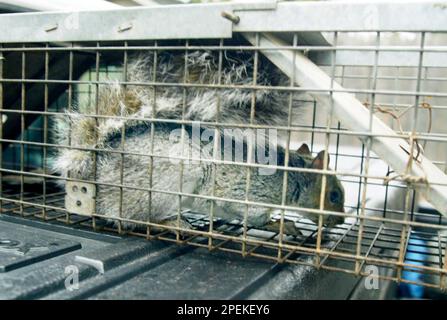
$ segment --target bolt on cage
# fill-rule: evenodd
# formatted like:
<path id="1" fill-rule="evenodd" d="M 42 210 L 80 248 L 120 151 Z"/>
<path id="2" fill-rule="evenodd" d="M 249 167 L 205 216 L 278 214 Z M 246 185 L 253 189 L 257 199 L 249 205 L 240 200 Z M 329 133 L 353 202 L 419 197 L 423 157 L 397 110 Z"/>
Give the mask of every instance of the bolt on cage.
<path id="1" fill-rule="evenodd" d="M 407 4 L 282 2 L 265 1 L 254 3 L 192 5 L 100 11 L 10 14 L 0 16 L 0 29 L 11 31 L 0 34 L 0 159 L 1 213 L 68 224 L 100 231 L 126 234 L 254 256 L 280 262 L 299 264 L 360 275 L 370 275 L 368 266 L 382 266 L 386 271 L 372 277 L 445 289 L 447 268 L 445 257 L 447 237 L 445 216 L 447 212 L 447 133 L 442 120 L 447 109 L 447 30 L 445 1 L 411 2 Z M 314 154 L 322 149 L 330 155 L 330 169 L 327 156 L 322 170 L 273 166 L 287 177 L 287 171 L 318 173 L 323 178 L 319 209 L 299 208 L 285 204 L 286 183 L 280 186 L 282 195 L 279 204 L 254 202 L 249 198 L 251 169 L 270 166 L 248 162 L 230 164 L 242 167 L 246 176 L 246 195 L 241 199 L 227 198 L 214 194 L 196 194 L 183 190 L 183 162 L 191 159 L 179 157 L 178 187 L 174 190 L 126 184 L 123 177 L 123 164 L 127 156 L 146 157 L 151 161 L 162 156 L 152 150 L 135 153 L 126 151 L 126 135 L 123 129 L 119 146 L 113 149 L 56 144 L 52 139 L 52 120 L 66 115 L 81 101 L 96 108 L 96 112 L 84 115 L 96 119 L 129 120 L 133 117 L 102 115 L 97 112 L 100 89 L 113 83 L 123 87 L 135 85 L 156 89 L 169 86 L 179 88 L 186 100 L 186 91 L 198 89 L 214 92 L 217 100 L 221 90 L 246 90 L 252 94 L 251 112 L 245 124 L 224 123 L 218 110 L 216 120 L 204 124 L 212 128 L 275 129 L 284 134 L 286 159 L 290 150 L 306 141 Z M 253 57 L 252 84 L 192 83 L 185 81 L 166 83 L 159 80 L 155 71 L 152 81 L 133 83 L 126 78 L 129 57 L 136 52 L 150 55 L 154 64 L 163 52 L 181 52 L 186 57 L 193 52 L 215 52 L 219 57 L 219 77 L 227 52 L 243 52 Z M 119 217 L 106 217 L 95 212 L 94 194 L 101 185 L 120 189 L 120 213 L 126 192 L 140 191 L 169 194 L 178 200 L 177 224 L 168 225 Z M 113 152 L 121 157 L 120 178 L 112 183 L 59 176 L 48 169 L 51 154 L 61 149 L 92 151 L 96 156 Z M 292 121 L 291 106 L 284 126 L 254 124 L 256 92 L 261 90 L 281 92 L 288 95 L 290 103 L 297 99 L 305 106 L 297 121 Z M 280 226 L 278 232 L 249 226 L 246 213 L 243 220 L 226 221 L 215 216 L 215 201 L 234 203 L 244 207 L 259 206 L 271 208 Z M 337 175 L 345 188 L 345 214 L 323 209 L 327 177 Z M 258 59 L 266 58 L 289 79 L 289 85 L 266 86 L 256 83 Z M 181 206 L 184 197 L 210 200 L 210 211 L 206 214 L 187 211 Z M 151 116 L 135 119 L 146 122 L 154 133 L 156 123 L 174 123 L 185 129 L 195 123 L 181 116 L 175 120 Z M 331 228 L 323 228 L 323 217 L 342 216 L 346 222 Z M 285 219 L 293 220 L 302 233 L 292 237 L 285 232 Z M 318 216 L 317 224 L 296 215 L 298 209 Z M 73 190 L 82 191 L 72 207 L 68 206 L 66 198 Z M 216 159 L 194 159 L 210 163 L 217 169 L 230 163 Z M 185 228 L 180 225 L 180 213 L 194 228 Z M 76 206 L 91 201 L 88 209 L 76 211 Z M 137 224 L 135 229 L 126 228 L 126 223 Z M 185 58 L 184 70 L 188 73 L 188 64 Z M 414 281 L 407 273 L 418 275 Z"/>

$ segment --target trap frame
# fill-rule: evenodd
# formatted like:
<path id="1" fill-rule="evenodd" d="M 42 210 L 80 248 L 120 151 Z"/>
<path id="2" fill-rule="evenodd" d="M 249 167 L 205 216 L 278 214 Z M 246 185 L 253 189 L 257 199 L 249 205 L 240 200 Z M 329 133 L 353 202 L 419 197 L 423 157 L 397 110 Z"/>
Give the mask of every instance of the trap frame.
<path id="1" fill-rule="evenodd" d="M 209 4 L 99 11 L 11 14 L 0 16 L 0 29 L 11 31 L 0 34 L 0 144 L 1 212 L 107 232 L 115 232 L 238 253 L 283 262 L 308 265 L 319 268 L 444 289 L 446 285 L 447 264 L 445 257 L 447 238 L 445 219 L 447 204 L 447 136 L 441 120 L 447 107 L 446 22 L 445 3 L 441 1 L 387 4 L 381 3 L 332 3 L 259 1 L 255 3 Z M 185 92 L 198 87 L 212 91 L 247 89 L 253 94 L 252 113 L 255 109 L 256 90 L 274 90 L 289 93 L 291 102 L 297 93 L 308 93 L 310 107 L 299 123 L 289 122 L 286 126 L 274 128 L 286 133 L 286 151 L 302 142 L 308 142 L 312 151 L 327 150 L 335 167 L 329 171 L 326 157 L 323 170 L 281 167 L 286 181 L 288 171 L 315 172 L 324 176 L 337 174 L 347 190 L 346 214 L 319 209 L 298 208 L 320 216 L 318 225 L 303 220 L 297 221 L 303 236 L 291 237 L 284 233 L 284 218 L 294 219 L 297 208 L 285 204 L 286 182 L 282 187 L 283 199 L 280 205 L 252 202 L 247 195 L 244 200 L 222 198 L 214 195 L 190 194 L 182 190 L 181 169 L 178 190 L 143 189 L 149 193 L 168 193 L 178 197 L 180 215 L 182 197 L 202 197 L 211 201 L 209 215 L 182 212 L 195 229 L 161 225 L 152 222 L 107 217 L 117 221 L 116 228 L 107 224 L 103 216 L 95 213 L 75 212 L 67 207 L 64 198 L 69 191 L 56 186 L 54 182 L 64 180 L 70 186 L 92 192 L 102 182 L 60 177 L 47 170 L 49 155 L 59 148 L 84 150 L 80 147 L 54 144 L 51 140 L 51 119 L 74 108 L 74 101 L 84 96 L 97 106 L 100 87 L 110 85 L 110 77 L 117 78 L 120 85 L 139 85 L 151 87 L 176 86 Z M 128 56 L 134 52 L 146 52 L 156 58 L 162 51 L 216 51 L 223 61 L 226 51 L 250 52 L 255 62 L 253 79 L 257 78 L 257 61 L 262 54 L 290 78 L 290 86 L 237 85 L 158 82 L 132 83 L 126 79 Z M 275 210 L 281 227 L 279 232 L 259 230 L 247 225 L 247 221 L 224 221 L 213 216 L 214 201 L 226 201 L 249 206 L 265 206 Z M 323 216 L 338 215 L 346 218 L 345 224 L 329 229 L 323 228 Z M 95 154 L 113 152 L 126 157 L 124 133 L 120 150 L 91 148 Z M 137 187 L 125 184 L 122 179 L 109 186 L 122 190 L 142 190 Z M 239 163 L 246 170 L 249 183 L 250 169 L 264 166 L 256 163 Z M 273 127 L 254 124 L 249 120 L 241 128 L 268 129 Z M 141 119 L 149 124 L 169 122 L 165 119 L 150 117 Z M 386 273 L 370 274 L 370 265 L 385 267 Z M 235 127 L 217 120 L 206 124 L 215 127 Z M 141 226 L 131 232 L 122 225 L 128 221 Z M 192 120 L 169 120 L 184 127 L 191 125 Z M 144 152 L 138 155 L 152 159 L 160 155 Z M 217 167 L 224 165 L 224 160 L 207 160 Z M 96 118 L 124 118 L 97 114 L 87 115 Z M 323 188 L 320 197 L 324 196 L 326 178 L 323 178 Z"/>

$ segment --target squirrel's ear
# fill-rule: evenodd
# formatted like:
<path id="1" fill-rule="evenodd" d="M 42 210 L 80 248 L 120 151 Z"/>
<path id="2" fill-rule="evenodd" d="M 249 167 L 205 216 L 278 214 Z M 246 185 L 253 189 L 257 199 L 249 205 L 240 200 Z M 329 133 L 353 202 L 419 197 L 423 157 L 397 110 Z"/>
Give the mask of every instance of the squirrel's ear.
<path id="1" fill-rule="evenodd" d="M 324 160 L 325 152 L 324 150 L 319 152 L 312 162 L 311 168 L 322 170 L 324 166 Z M 329 163 L 330 159 L 328 154 L 328 161 L 327 165 L 329 166 Z"/>
<path id="2" fill-rule="evenodd" d="M 305 143 L 303 143 L 299 149 L 296 151 L 300 154 L 305 155 L 310 155 L 310 150 L 307 144 Z"/>

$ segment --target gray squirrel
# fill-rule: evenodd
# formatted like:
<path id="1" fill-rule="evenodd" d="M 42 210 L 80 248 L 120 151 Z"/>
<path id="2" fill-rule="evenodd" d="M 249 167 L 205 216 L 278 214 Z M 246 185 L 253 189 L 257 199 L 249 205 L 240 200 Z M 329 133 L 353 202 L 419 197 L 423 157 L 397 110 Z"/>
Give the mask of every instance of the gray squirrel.
<path id="1" fill-rule="evenodd" d="M 251 116 L 254 124 L 273 126 L 285 126 L 288 122 L 290 93 L 283 91 L 256 89 L 255 94 L 255 107 L 252 115 L 253 93 L 249 90 L 237 88 L 212 89 L 205 87 L 151 86 L 142 84 L 153 81 L 164 83 L 250 85 L 254 83 L 252 57 L 240 53 L 234 54 L 226 53 L 219 73 L 217 53 L 208 51 L 194 51 L 187 53 L 170 53 L 158 54 L 156 70 L 152 55 L 138 55 L 130 59 L 127 67 L 126 78 L 129 84 L 124 85 L 116 81 L 100 87 L 98 103 L 95 107 L 79 102 L 76 110 L 56 118 L 54 125 L 54 139 L 56 143 L 73 147 L 123 150 L 129 154 L 98 152 L 95 162 L 94 152 L 84 150 L 65 148 L 58 149 L 51 162 L 51 169 L 62 176 L 105 183 L 119 184 L 122 178 L 123 185 L 149 189 L 151 180 L 153 191 L 149 202 L 149 191 L 139 189 L 123 188 L 122 205 L 119 187 L 97 185 L 96 212 L 110 218 L 118 217 L 140 221 L 148 221 L 168 225 L 176 225 L 179 203 L 180 165 L 170 157 L 172 150 L 188 159 L 196 151 L 204 161 L 183 161 L 182 193 L 206 196 L 204 197 L 182 196 L 181 207 L 206 214 L 210 212 L 210 196 L 236 201 L 215 201 L 215 216 L 228 220 L 236 219 L 244 220 L 247 170 L 251 170 L 247 201 L 266 204 L 281 205 L 284 170 L 276 169 L 270 174 L 261 174 L 260 169 L 228 163 L 212 165 L 212 142 L 196 141 L 192 140 L 172 141 L 172 131 L 182 130 L 187 137 L 193 132 L 193 123 L 179 124 L 172 121 L 150 123 L 142 118 L 152 118 L 172 120 L 186 120 L 202 123 L 201 130 L 211 130 L 210 140 L 217 139 L 222 160 L 226 149 L 221 147 L 224 140 L 229 137 L 232 146 L 241 143 L 243 162 L 247 162 L 250 148 L 253 163 L 258 163 L 253 154 L 275 153 L 277 167 L 286 166 L 285 148 L 277 144 L 272 144 L 267 137 L 262 146 L 257 140 L 252 144 L 242 138 L 231 136 L 219 125 L 217 136 L 212 122 L 236 124 L 247 124 Z M 285 205 L 316 209 L 320 207 L 322 175 L 308 172 L 288 171 Z M 308 147 L 305 143 L 297 151 L 289 150 L 288 167 L 322 169 L 325 155 L 323 151 L 313 158 Z M 344 213 L 344 188 L 335 175 L 327 175 L 324 209 Z M 265 59 L 260 58 L 258 66 L 256 84 L 263 86 L 287 86 L 289 79 Z M 271 221 L 274 210 L 265 206 L 249 205 L 247 223 L 258 228 L 275 229 L 278 225 Z M 344 221 L 340 216 L 324 215 L 324 225 L 331 227 Z M 284 233 L 297 234 L 292 221 L 286 221 Z M 317 223 L 318 215 L 302 211 L 302 215 Z M 299 112 L 300 105 L 292 100 L 292 112 Z M 185 220 L 181 219 L 181 227 L 190 228 Z M 202 158 L 203 150 L 208 148 L 208 154 Z M 152 159 L 146 155 L 151 152 L 155 155 Z M 123 132 L 126 144 L 121 144 Z M 103 117 L 92 117 L 96 112 Z M 123 164 L 123 176 L 119 169 Z M 188 66 L 185 70 L 185 60 Z"/>

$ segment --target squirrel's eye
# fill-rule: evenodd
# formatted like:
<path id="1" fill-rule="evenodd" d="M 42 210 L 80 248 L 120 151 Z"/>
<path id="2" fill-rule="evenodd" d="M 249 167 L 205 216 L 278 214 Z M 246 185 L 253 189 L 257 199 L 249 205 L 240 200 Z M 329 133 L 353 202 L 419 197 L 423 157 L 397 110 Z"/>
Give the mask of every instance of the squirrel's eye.
<path id="1" fill-rule="evenodd" d="M 338 203 L 340 199 L 340 193 L 337 191 L 332 191 L 331 193 L 330 191 L 329 198 L 330 202 L 334 203 Z"/>

